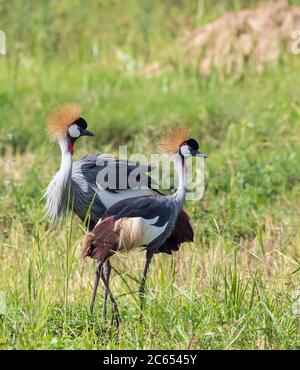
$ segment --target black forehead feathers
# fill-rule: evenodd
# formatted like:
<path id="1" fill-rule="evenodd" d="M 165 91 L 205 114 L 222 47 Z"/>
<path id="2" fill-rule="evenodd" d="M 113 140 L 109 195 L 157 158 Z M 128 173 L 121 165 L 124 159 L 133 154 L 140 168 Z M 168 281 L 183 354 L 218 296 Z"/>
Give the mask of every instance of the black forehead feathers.
<path id="1" fill-rule="evenodd" d="M 195 150 L 198 150 L 199 149 L 199 145 L 197 141 L 195 139 L 191 138 L 186 141 L 186 142 L 188 146 Z"/>
<path id="2" fill-rule="evenodd" d="M 83 129 L 86 129 L 87 127 L 87 123 L 84 118 L 80 117 L 78 119 L 73 122 L 73 124 L 76 124 Z"/>

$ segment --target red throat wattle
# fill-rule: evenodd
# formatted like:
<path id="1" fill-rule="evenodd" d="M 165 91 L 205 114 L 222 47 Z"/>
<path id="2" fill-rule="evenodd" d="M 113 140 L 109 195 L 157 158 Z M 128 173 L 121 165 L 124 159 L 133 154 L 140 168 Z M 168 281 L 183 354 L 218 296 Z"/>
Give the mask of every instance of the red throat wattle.
<path id="1" fill-rule="evenodd" d="M 73 147 L 72 143 L 69 142 L 68 144 L 68 148 L 71 155 L 73 156 L 74 152 L 74 145 Z"/>

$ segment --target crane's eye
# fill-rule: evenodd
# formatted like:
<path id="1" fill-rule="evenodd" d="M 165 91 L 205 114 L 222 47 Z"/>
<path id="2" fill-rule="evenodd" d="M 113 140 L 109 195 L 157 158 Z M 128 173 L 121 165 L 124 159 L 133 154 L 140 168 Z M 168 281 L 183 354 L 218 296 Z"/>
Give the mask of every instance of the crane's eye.
<path id="1" fill-rule="evenodd" d="M 77 124 L 73 124 L 68 128 L 68 132 L 71 138 L 78 138 L 80 136 L 80 132 L 79 128 Z"/>

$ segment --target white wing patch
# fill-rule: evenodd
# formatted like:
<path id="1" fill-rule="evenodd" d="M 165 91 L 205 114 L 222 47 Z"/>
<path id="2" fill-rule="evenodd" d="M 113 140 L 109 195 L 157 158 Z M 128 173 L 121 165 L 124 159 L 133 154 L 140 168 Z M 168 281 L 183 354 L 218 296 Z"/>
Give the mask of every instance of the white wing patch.
<path id="1" fill-rule="evenodd" d="M 148 195 L 152 195 L 156 194 L 153 190 L 149 189 L 129 189 L 123 190 L 117 193 L 110 192 L 106 190 L 100 188 L 96 188 L 93 190 L 95 190 L 102 203 L 103 203 L 106 208 L 110 207 L 121 200 L 130 198 Z"/>
<path id="2" fill-rule="evenodd" d="M 142 218 L 144 225 L 144 244 L 147 245 L 159 236 L 164 232 L 168 224 L 168 221 L 162 226 L 161 227 L 153 225 L 154 224 L 156 223 L 159 218 L 159 216 L 156 217 L 152 219 L 144 219 Z"/>
<path id="3" fill-rule="evenodd" d="M 148 220 L 141 217 L 123 218 L 117 221 L 115 225 L 115 230 L 120 229 L 120 251 L 128 250 L 130 249 L 147 245 L 150 243 L 164 232 L 168 224 L 168 220 L 162 227 L 152 225 L 158 221 L 159 216 Z"/>

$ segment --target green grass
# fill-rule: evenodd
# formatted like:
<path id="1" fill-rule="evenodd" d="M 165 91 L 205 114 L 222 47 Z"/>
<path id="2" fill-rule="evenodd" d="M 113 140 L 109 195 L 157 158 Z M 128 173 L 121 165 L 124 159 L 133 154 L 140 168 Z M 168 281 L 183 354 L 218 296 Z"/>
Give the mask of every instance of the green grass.
<path id="1" fill-rule="evenodd" d="M 0 0 L 0 27 L 8 34 L 8 55 L 0 59 L 0 290 L 6 293 L 8 314 L 0 316 L 0 348 L 89 349 L 99 348 L 150 349 L 283 349 L 300 348 L 299 314 L 294 310 L 295 292 L 299 290 L 300 244 L 299 221 L 300 194 L 299 99 L 300 95 L 299 56 L 293 56 L 257 76 L 246 72 L 244 79 L 218 81 L 213 75 L 206 79 L 200 78 L 195 71 L 179 65 L 159 77 L 144 80 L 130 75 L 130 67 L 153 60 L 181 34 L 222 14 L 224 10 L 238 9 L 246 4 L 242 1 L 225 1 L 213 9 L 205 2 L 201 19 L 201 1 L 159 1 L 89 2 L 85 8 L 70 1 L 13 2 L 13 8 Z M 118 145 L 126 143 L 130 151 L 150 154 L 154 143 L 167 129 L 179 123 L 189 125 L 209 159 L 205 169 L 206 196 L 199 202 L 187 202 L 186 208 L 191 216 L 196 236 L 195 243 L 183 246 L 175 256 L 156 256 L 150 270 L 144 320 L 139 322 L 138 282 L 142 273 L 144 254 L 137 251 L 112 257 L 112 263 L 121 275 L 112 273 L 112 289 L 118 299 L 122 320 L 119 333 L 100 319 L 103 289 L 100 285 L 95 312 L 91 317 L 88 308 L 93 278 L 93 265 L 91 261 L 80 262 L 79 256 L 85 231 L 78 219 L 70 216 L 53 230 L 44 219 L 41 193 L 59 166 L 60 154 L 57 146 L 49 146 L 44 130 L 44 118 L 48 110 L 56 101 L 80 100 L 90 127 L 97 135 L 95 139 L 81 139 L 76 148 L 75 157 L 99 151 L 117 152 Z M 121 50 L 134 61 L 125 65 L 116 56 L 115 49 Z M 93 42 L 99 46 L 99 55 L 93 56 L 91 46 Z M 24 43 L 20 50 L 16 46 L 19 41 Z M 103 11 L 95 11 L 101 5 Z"/>

